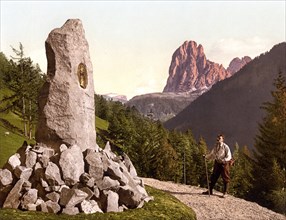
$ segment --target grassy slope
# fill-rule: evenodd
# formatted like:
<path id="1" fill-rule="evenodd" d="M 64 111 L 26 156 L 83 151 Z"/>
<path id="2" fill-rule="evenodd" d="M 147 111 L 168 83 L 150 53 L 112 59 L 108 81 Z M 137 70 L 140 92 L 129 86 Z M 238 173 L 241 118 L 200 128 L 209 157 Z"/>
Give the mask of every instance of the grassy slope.
<path id="1" fill-rule="evenodd" d="M 107 130 L 108 130 L 109 123 L 106 121 L 96 116 L 95 121 L 96 129 Z"/>
<path id="2" fill-rule="evenodd" d="M 16 152 L 18 148 L 22 146 L 23 143 L 26 139 L 18 134 L 13 133 L 10 131 L 9 130 L 10 134 L 9 135 L 5 135 L 5 132 L 8 131 L 5 127 L 4 128 L 1 122 L 0 123 L 0 167 L 2 167 L 9 157 Z M 30 142 L 29 140 L 28 143 Z"/>
<path id="3" fill-rule="evenodd" d="M 0 121 L 0 167 L 2 167 L 9 157 L 16 152 L 18 148 L 22 146 L 23 143 L 26 139 L 18 133 L 12 131 L 8 128 Z M 7 120 L 10 124 L 21 129 L 23 127 L 20 119 L 18 116 L 11 112 L 7 113 L 0 112 L 0 118 Z M 11 92 L 7 89 L 2 89 L 4 88 L 0 89 L 0 101 L 5 95 L 9 95 Z M 5 135 L 5 132 L 9 132 L 9 135 Z M 2 105 L 4 104 L 0 103 L 0 107 L 4 107 Z M 29 142 L 28 143 L 32 142 L 27 140 Z"/>
<path id="4" fill-rule="evenodd" d="M 9 209 L 0 209 L 0 219 L 3 220 L 43 220 L 41 219 L 50 220 L 81 220 L 79 219 L 92 220 L 96 219 L 99 220 L 138 220 L 144 220 L 163 219 L 167 220 L 180 219 L 184 219 L 192 220 L 196 219 L 195 213 L 188 207 L 171 195 L 162 191 L 146 186 L 147 191 L 150 195 L 154 196 L 154 201 L 147 203 L 140 209 L 134 209 L 119 213 L 106 213 L 104 214 L 98 213 L 86 215 L 87 214 L 79 214 L 74 216 L 70 216 L 62 214 L 59 215 L 48 213 L 26 211 L 22 211 Z"/>

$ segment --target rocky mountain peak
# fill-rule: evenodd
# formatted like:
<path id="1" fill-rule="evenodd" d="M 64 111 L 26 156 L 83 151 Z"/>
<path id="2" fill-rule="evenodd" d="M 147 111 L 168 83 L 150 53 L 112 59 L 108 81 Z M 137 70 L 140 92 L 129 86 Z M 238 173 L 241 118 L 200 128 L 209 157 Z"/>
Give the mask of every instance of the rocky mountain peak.
<path id="1" fill-rule="evenodd" d="M 241 59 L 237 57 L 232 60 L 229 65 L 227 69 L 228 72 L 232 75 L 237 72 L 244 66 L 252 60 L 249 56 L 245 56 L 241 58 Z"/>
<path id="2" fill-rule="evenodd" d="M 163 92 L 190 92 L 198 90 L 204 90 L 210 88 L 214 84 L 219 81 L 229 77 L 232 75 L 221 65 L 207 60 L 202 44 L 197 45 L 196 41 L 185 41 L 173 54 L 171 63 L 169 69 L 169 76 L 165 87 Z"/>

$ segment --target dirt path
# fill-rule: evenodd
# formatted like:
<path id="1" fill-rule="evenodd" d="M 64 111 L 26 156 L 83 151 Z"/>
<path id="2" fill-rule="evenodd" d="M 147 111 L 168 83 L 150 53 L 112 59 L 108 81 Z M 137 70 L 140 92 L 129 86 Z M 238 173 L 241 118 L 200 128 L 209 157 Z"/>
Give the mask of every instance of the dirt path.
<path id="1" fill-rule="evenodd" d="M 276 213 L 266 208 L 262 207 L 255 203 L 246 201 L 229 195 L 225 198 L 221 198 L 221 193 L 215 191 L 213 196 L 204 195 L 200 194 L 207 189 L 170 182 L 157 181 L 159 180 L 148 178 L 142 178 L 145 184 L 153 187 L 159 189 L 169 192 L 185 204 L 192 208 L 196 213 L 198 220 L 207 220 L 211 219 L 216 220 L 279 220 L 286 220 L 286 216 Z"/>

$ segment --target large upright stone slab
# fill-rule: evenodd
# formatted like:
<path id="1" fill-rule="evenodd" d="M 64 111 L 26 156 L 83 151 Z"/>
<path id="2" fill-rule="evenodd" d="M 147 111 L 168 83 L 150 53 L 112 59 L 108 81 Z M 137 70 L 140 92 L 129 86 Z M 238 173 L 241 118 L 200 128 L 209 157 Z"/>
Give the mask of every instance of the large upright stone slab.
<path id="1" fill-rule="evenodd" d="M 55 29 L 51 31 L 45 43 L 48 64 L 47 75 L 47 81 L 44 85 L 40 93 L 39 104 L 39 120 L 36 133 L 36 138 L 37 142 L 43 143 L 55 149 L 58 153 L 60 145 L 64 143 L 68 145 L 79 145 L 82 151 L 88 148 L 96 149 L 95 115 L 94 112 L 94 94 L 93 73 L 92 64 L 90 59 L 88 43 L 85 37 L 85 33 L 81 21 L 77 19 L 70 19 L 60 28 Z"/>

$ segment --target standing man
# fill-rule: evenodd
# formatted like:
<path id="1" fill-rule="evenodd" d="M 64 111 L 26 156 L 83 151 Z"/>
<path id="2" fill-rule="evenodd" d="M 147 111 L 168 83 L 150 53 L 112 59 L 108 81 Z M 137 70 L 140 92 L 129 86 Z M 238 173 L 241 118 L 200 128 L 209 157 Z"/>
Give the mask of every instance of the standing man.
<path id="1" fill-rule="evenodd" d="M 211 176 L 210 191 L 203 192 L 203 194 L 207 195 L 208 194 L 212 195 L 213 193 L 213 189 L 217 181 L 221 174 L 223 181 L 224 186 L 223 193 L 223 197 L 225 197 L 227 193 L 230 180 L 230 161 L 232 157 L 230 149 L 228 145 L 224 143 L 224 136 L 221 134 L 217 136 L 217 142 L 215 146 L 211 151 L 211 152 L 204 157 L 207 159 L 214 160 L 214 166 L 213 171 Z"/>

